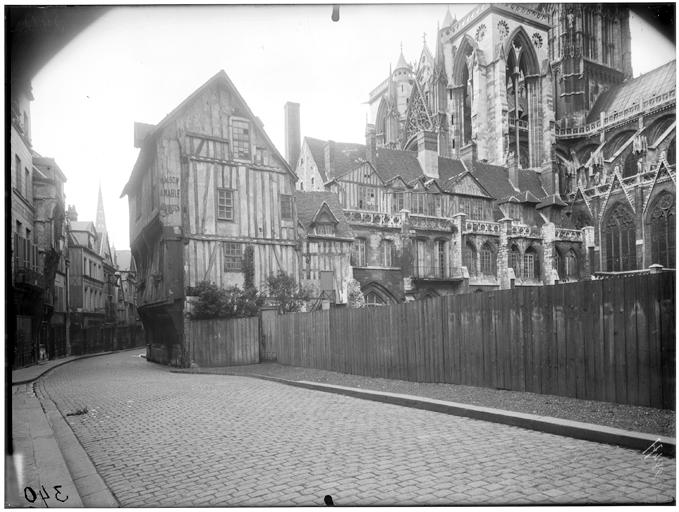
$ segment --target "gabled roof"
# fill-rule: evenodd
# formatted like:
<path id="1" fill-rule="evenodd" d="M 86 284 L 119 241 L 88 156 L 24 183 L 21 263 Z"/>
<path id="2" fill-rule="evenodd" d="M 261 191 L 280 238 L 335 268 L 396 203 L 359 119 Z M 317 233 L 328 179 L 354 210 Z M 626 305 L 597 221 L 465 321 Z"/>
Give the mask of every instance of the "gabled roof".
<path id="1" fill-rule="evenodd" d="M 469 171 L 464 171 L 448 179 L 444 184 L 444 189 L 449 192 L 454 192 L 460 194 L 467 194 L 466 192 L 460 192 L 455 190 L 456 186 L 464 182 L 464 180 L 471 180 L 473 184 L 478 190 L 478 192 L 473 194 L 468 194 L 469 195 L 474 195 L 490 199 L 491 197 L 488 192 L 474 175 Z"/>
<path id="2" fill-rule="evenodd" d="M 327 171 L 325 164 L 325 147 L 330 142 L 310 137 L 305 137 L 304 139 L 310 150 L 320 174 L 323 182 L 327 182 L 333 178 L 343 175 L 365 162 L 366 150 L 366 146 L 362 144 L 338 142 L 334 142 L 334 167 L 331 173 Z"/>
<path id="3" fill-rule="evenodd" d="M 221 85 L 231 91 L 237 102 L 241 103 L 245 111 L 245 116 L 252 120 L 253 131 L 259 131 L 266 142 L 286 171 L 296 178 L 295 174 L 287 162 L 278 151 L 239 92 L 227 75 L 224 70 L 221 70 L 190 95 L 158 123 L 147 135 L 141 149 L 129 180 L 122 192 L 121 197 L 126 195 L 131 184 L 135 182 L 150 164 L 153 153 L 151 144 L 164 128 L 207 90 L 215 84 Z"/>
<path id="4" fill-rule="evenodd" d="M 588 123 L 599 120 L 601 113 L 611 114 L 615 112 L 621 112 L 644 99 L 667 92 L 676 88 L 676 60 L 673 60 L 647 73 L 626 81 L 613 87 L 599 95 L 587 118 Z"/>
<path id="5" fill-rule="evenodd" d="M 312 224 L 323 207 L 326 206 L 337 220 L 336 231 L 336 236 L 343 238 L 353 238 L 353 233 L 348 224 L 336 194 L 332 192 L 320 191 L 301 191 L 295 190 L 295 197 L 297 209 L 298 219 L 300 223 L 306 231 L 310 231 Z"/>

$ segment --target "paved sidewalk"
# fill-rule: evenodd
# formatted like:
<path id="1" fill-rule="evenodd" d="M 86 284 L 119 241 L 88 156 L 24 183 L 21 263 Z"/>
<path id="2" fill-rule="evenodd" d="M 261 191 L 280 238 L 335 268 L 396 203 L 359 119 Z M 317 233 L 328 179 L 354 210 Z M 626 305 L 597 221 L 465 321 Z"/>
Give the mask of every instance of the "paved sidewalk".
<path id="1" fill-rule="evenodd" d="M 6 458 L 6 488 L 5 507 L 62 507 L 75 508 L 83 505 L 54 435 L 31 384 L 24 384 L 12 387 L 12 431 L 14 454 Z M 41 494 L 50 498 L 42 499 Z"/>
<path id="2" fill-rule="evenodd" d="M 117 503 L 100 478 L 91 462 L 60 413 L 48 397 L 41 393 L 41 384 L 38 379 L 57 367 L 79 360 L 115 353 L 110 351 L 84 355 L 65 357 L 12 371 L 11 408 L 11 428 L 13 455 L 7 455 L 5 462 L 6 486 L 5 507 L 66 507 L 70 508 L 85 507 L 118 507 Z M 116 352 L 143 351 L 141 347 Z"/>

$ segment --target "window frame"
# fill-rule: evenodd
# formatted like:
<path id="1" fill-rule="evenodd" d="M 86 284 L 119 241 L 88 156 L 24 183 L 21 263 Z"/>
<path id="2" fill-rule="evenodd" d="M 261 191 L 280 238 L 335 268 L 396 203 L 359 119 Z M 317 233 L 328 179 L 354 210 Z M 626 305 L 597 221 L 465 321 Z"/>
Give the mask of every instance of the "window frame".
<path id="1" fill-rule="evenodd" d="M 245 160 L 251 161 L 252 157 L 252 132 L 250 120 L 243 118 L 232 118 L 231 123 L 232 154 L 234 159 Z"/>
<path id="2" fill-rule="evenodd" d="M 233 222 L 235 219 L 235 217 L 234 189 L 223 187 L 218 187 L 216 190 L 217 197 L 215 202 L 216 212 L 216 217 L 218 221 L 228 221 Z M 229 196 L 230 196 L 231 203 L 230 207 L 228 204 L 221 205 L 221 195 L 223 192 L 225 194 L 224 198 L 226 203 Z M 219 213 L 221 208 L 224 208 L 224 214 L 223 216 Z M 230 217 L 228 215 L 228 208 L 231 208 Z"/>
<path id="3" fill-rule="evenodd" d="M 393 267 L 393 249 L 394 245 L 392 240 L 384 239 L 386 240 L 382 240 L 381 247 L 381 263 L 383 267 L 389 268 Z"/>
<path id="4" fill-rule="evenodd" d="M 289 194 L 279 194 L 281 221 L 290 221 L 294 220 L 293 209 L 293 196 Z M 289 208 L 289 216 L 286 214 Z"/>
<path id="5" fill-rule="evenodd" d="M 243 253 L 244 245 L 242 242 L 224 241 L 222 243 L 223 263 L 222 267 L 224 272 L 243 272 Z"/>
<path id="6" fill-rule="evenodd" d="M 356 238 L 352 244 L 351 259 L 351 265 L 358 268 L 367 267 L 367 240 L 364 238 Z"/>

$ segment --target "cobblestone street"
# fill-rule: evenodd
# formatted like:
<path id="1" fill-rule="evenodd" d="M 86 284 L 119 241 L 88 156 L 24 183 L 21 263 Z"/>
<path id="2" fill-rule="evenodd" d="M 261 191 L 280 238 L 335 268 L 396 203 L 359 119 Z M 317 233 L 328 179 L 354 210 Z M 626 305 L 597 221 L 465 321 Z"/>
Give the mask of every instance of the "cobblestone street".
<path id="1" fill-rule="evenodd" d="M 177 506 L 226 506 L 323 505 L 324 495 L 331 495 L 336 505 L 497 504 L 519 504 L 667 502 L 675 496 L 675 459 L 644 458 L 640 452 L 507 426 L 302 389 L 245 377 L 175 374 L 138 356 L 139 352 L 127 352 L 73 362 L 56 369 L 41 380 L 41 385 L 64 414 L 87 407 L 87 414 L 66 417 L 103 479 L 123 507 Z"/>

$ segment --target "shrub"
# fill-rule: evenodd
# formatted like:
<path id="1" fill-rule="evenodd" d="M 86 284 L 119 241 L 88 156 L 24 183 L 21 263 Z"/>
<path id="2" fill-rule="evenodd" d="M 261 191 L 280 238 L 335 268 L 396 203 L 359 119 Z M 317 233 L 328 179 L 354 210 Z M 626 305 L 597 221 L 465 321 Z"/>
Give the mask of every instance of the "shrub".
<path id="1" fill-rule="evenodd" d="M 351 279 L 348 283 L 348 303 L 349 307 L 354 308 L 360 308 L 365 307 L 365 299 L 361 290 L 360 284 L 356 279 Z"/>
<path id="2" fill-rule="evenodd" d="M 310 300 L 310 291 L 304 287 L 298 288 L 297 284 L 294 279 L 283 271 L 279 271 L 277 275 L 271 274 L 267 280 L 267 286 L 270 298 L 274 299 L 278 303 L 279 313 L 285 313 L 299 311 L 305 301 Z"/>
<path id="3" fill-rule="evenodd" d="M 265 298 L 254 286 L 242 291 L 237 285 L 226 289 L 221 288 L 214 284 L 205 281 L 198 284 L 193 291 L 199 296 L 191 315 L 191 319 L 235 318 L 256 316 L 264 302 Z"/>

